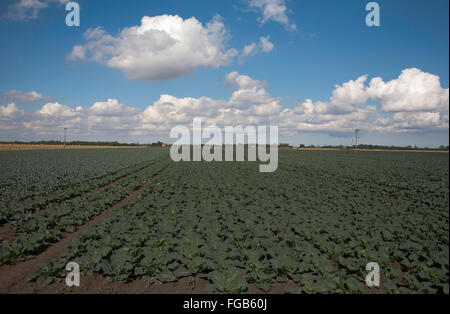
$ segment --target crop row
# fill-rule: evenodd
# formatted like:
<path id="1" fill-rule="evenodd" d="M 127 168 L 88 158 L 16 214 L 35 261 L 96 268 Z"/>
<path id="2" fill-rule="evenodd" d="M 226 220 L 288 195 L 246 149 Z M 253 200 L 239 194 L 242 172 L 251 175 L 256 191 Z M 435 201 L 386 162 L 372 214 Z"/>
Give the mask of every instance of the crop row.
<path id="1" fill-rule="evenodd" d="M 114 174 L 118 171 L 140 163 L 157 159 L 167 155 L 167 150 L 158 148 L 144 149 L 97 149 L 90 150 L 24 151 L 16 151 L 0 152 L 0 160 L 2 172 L 0 179 L 0 197 L 3 202 L 17 201 L 34 196 L 50 193 L 63 187 L 69 187 L 76 184 L 82 184 L 94 179 Z"/>
<path id="2" fill-rule="evenodd" d="M 70 245 L 65 255 L 49 264 L 39 266 L 28 278 L 43 284 L 48 284 L 65 276 L 64 265 L 71 260 L 80 264 L 84 273 L 95 272 L 122 282 L 141 278 L 149 282 L 170 282 L 186 276 L 195 276 L 209 279 L 213 284 L 208 288 L 210 292 L 229 293 L 248 292 L 250 282 L 265 291 L 289 280 L 297 283 L 286 292 L 301 293 L 351 292 L 364 292 L 365 264 L 376 261 L 383 270 L 383 290 L 390 293 L 411 292 L 448 292 L 448 180 L 445 176 L 445 159 L 429 165 L 414 175 L 407 173 L 411 163 L 401 155 L 387 154 L 383 157 L 363 154 L 349 157 L 343 154 L 328 156 L 321 153 L 303 153 L 285 151 L 281 153 L 279 170 L 271 175 L 257 172 L 257 163 L 178 163 L 172 167 L 136 200 L 81 235 Z M 422 194 L 403 193 L 406 184 Z M 388 172 L 397 161 L 400 169 Z M 429 190 L 430 183 L 436 187 L 434 191 Z M 427 194 L 427 202 L 422 201 L 423 194 Z"/>
<path id="3" fill-rule="evenodd" d="M 78 197 L 84 193 L 98 189 L 118 180 L 141 170 L 159 161 L 147 161 L 119 170 L 112 174 L 98 178 L 82 183 L 59 189 L 50 193 L 46 193 L 42 195 L 31 196 L 21 200 L 16 200 L 3 203 L 0 208 L 0 226 L 8 221 L 14 225 L 20 224 L 29 219 L 35 211 L 45 209 L 56 205 L 59 203 Z"/>
<path id="4" fill-rule="evenodd" d="M 0 264 L 13 263 L 19 262 L 28 257 L 38 253 L 43 249 L 55 242 L 60 240 L 64 232 L 71 232 L 75 231 L 77 227 L 84 224 L 89 221 L 92 217 L 101 213 L 111 206 L 120 201 L 147 181 L 163 170 L 170 162 L 168 158 L 147 168 L 119 180 L 113 185 L 99 191 L 92 191 L 59 204 L 47 211 L 42 211 L 38 217 L 31 216 L 28 220 L 18 221 L 13 225 L 21 234 L 13 243 L 9 244 L 3 241 L 0 247 Z"/>

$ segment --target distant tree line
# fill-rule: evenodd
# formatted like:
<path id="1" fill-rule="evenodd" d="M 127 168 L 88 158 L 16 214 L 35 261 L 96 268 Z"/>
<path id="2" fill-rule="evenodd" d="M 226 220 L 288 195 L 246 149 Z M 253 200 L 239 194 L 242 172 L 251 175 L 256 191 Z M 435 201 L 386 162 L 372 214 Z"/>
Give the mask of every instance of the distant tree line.
<path id="1" fill-rule="evenodd" d="M 366 149 L 375 149 L 394 150 L 436 150 L 436 149 L 448 151 L 449 150 L 449 146 L 448 145 L 446 146 L 442 145 L 438 148 L 421 147 L 415 146 L 390 146 L 370 145 L 364 144 L 362 145 L 358 145 L 359 148 Z"/>
<path id="2" fill-rule="evenodd" d="M 98 142 L 90 141 L 73 141 L 65 143 L 68 146 L 116 146 L 120 147 L 125 146 L 148 146 L 148 144 L 128 143 L 120 143 L 116 141 L 110 142 L 96 141 Z M 29 144 L 34 145 L 64 145 L 64 142 L 60 141 L 39 141 L 27 142 L 16 141 L 12 142 L 0 142 L 0 144 L 14 144 L 25 145 Z"/>
<path id="3" fill-rule="evenodd" d="M 128 143 L 122 143 L 115 141 L 110 142 L 100 141 L 72 141 L 65 144 L 68 146 L 112 146 L 121 147 L 142 146 L 163 147 L 168 145 L 160 141 L 150 144 Z M 438 148 L 434 148 L 413 146 L 388 146 L 382 145 L 362 144 L 357 146 L 360 149 L 370 149 L 393 150 L 434 150 L 449 151 L 449 146 L 442 145 Z M 20 144 L 27 145 L 25 144 L 38 145 L 64 145 L 64 142 L 60 141 L 43 141 L 23 142 L 19 141 L 9 142 L 4 142 L 0 141 L 0 144 Z M 300 144 L 298 147 L 301 148 L 324 148 L 343 149 L 347 148 L 350 149 L 355 147 L 353 146 L 347 146 L 341 145 L 337 146 L 329 145 L 323 145 L 321 146 Z M 278 145 L 282 148 L 290 148 L 295 147 L 288 144 L 283 144 Z M 248 146 L 246 143 L 244 146 Z M 222 145 L 223 147 L 226 145 Z"/>
<path id="4" fill-rule="evenodd" d="M 357 145 L 359 149 L 371 149 L 392 150 L 436 150 L 449 151 L 449 147 L 448 145 L 446 146 L 442 145 L 438 148 L 421 147 L 415 146 L 394 146 L 378 145 L 366 144 Z M 318 147 L 323 148 L 329 148 L 340 149 L 349 148 L 353 148 L 356 146 L 342 146 L 344 145 L 337 146 L 327 145 L 321 146 L 309 145 L 300 144 L 299 147 L 302 148 L 314 148 Z"/>
<path id="5" fill-rule="evenodd" d="M 162 142 L 158 141 L 159 142 L 153 143 L 149 146 L 156 147 L 161 147 L 166 146 L 166 144 Z"/>

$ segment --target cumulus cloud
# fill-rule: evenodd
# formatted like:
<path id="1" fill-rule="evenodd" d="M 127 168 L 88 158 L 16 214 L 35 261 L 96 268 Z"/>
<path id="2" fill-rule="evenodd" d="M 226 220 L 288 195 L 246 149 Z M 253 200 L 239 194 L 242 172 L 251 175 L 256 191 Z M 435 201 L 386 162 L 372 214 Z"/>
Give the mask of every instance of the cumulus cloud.
<path id="1" fill-rule="evenodd" d="M 225 85 L 230 88 L 234 89 L 234 91 L 227 103 L 229 108 L 236 108 L 240 110 L 248 110 L 247 114 L 249 115 L 253 114 L 259 116 L 269 115 L 274 112 L 274 108 L 281 108 L 279 100 L 272 97 L 266 90 L 267 82 L 252 79 L 252 78 L 246 75 L 242 75 L 237 72 L 231 72 L 225 76 Z"/>
<path id="2" fill-rule="evenodd" d="M 161 95 L 160 99 L 146 109 L 141 116 L 143 127 L 153 129 L 156 127 L 163 129 L 170 129 L 173 125 L 180 124 L 191 124 L 194 117 L 213 118 L 221 108 L 226 107 L 226 101 L 216 100 L 207 97 L 193 98 L 187 97 L 183 98 L 179 98 L 169 95 Z"/>
<path id="3" fill-rule="evenodd" d="M 384 82 L 381 77 L 373 78 L 367 91 L 368 95 L 372 98 L 381 100 L 381 109 L 386 112 L 419 111 L 448 111 L 449 99 L 449 89 L 442 89 L 439 76 L 424 72 L 416 68 L 410 68 L 402 71 L 401 75 L 397 78 L 388 82 Z"/>
<path id="4" fill-rule="evenodd" d="M 414 129 L 427 128 L 427 129 L 435 127 L 438 128 L 442 126 L 441 115 L 439 112 L 398 112 L 393 115 L 392 119 L 395 124 L 399 124 L 404 129 Z"/>
<path id="5" fill-rule="evenodd" d="M 4 18 L 16 20 L 32 20 L 37 18 L 42 10 L 49 7 L 50 4 L 55 3 L 64 4 L 69 2 L 71 0 L 17 0 L 17 1 L 8 6 L 7 12 L 3 15 Z"/>
<path id="6" fill-rule="evenodd" d="M 227 100 L 218 100 L 207 97 L 193 98 L 189 97 L 181 98 L 169 95 L 161 95 L 160 99 L 148 107 L 140 116 L 141 124 L 136 131 L 140 134 L 147 132 L 162 132 L 168 134 L 173 126 L 180 125 L 191 126 L 194 117 L 202 118 L 205 124 L 222 127 L 227 125 L 248 124 L 256 125 L 273 119 L 273 117 L 281 108 L 279 100 L 273 97 L 265 90 L 266 82 L 262 82 L 251 78 L 245 75 L 241 75 L 237 72 L 232 72 L 225 76 L 225 85 L 234 90 L 232 96 Z"/>
<path id="7" fill-rule="evenodd" d="M 51 117 L 51 116 L 66 117 L 71 117 L 77 114 L 77 109 L 73 109 L 67 106 L 63 105 L 60 104 L 56 102 L 57 103 L 48 103 L 44 105 L 41 109 L 37 111 L 37 114 L 44 116 Z"/>
<path id="8" fill-rule="evenodd" d="M 57 103 L 47 103 L 40 109 L 23 120 L 22 124 L 26 131 L 34 132 L 38 134 L 48 134 L 59 133 L 62 128 L 68 128 L 77 133 L 85 135 L 104 135 L 110 132 L 121 132 L 128 133 L 134 130 L 140 123 L 139 118 L 140 110 L 120 104 L 117 99 L 109 99 L 103 102 L 96 102 L 90 107 L 86 109 L 78 105 L 75 109 L 68 106 Z"/>
<path id="9" fill-rule="evenodd" d="M 7 130 L 12 130 L 17 129 L 18 125 L 22 119 L 22 117 L 24 113 L 23 111 L 18 109 L 16 105 L 17 104 L 11 103 L 6 106 L 0 106 L 0 130 L 6 131 Z"/>
<path id="10" fill-rule="evenodd" d="M 117 116 L 132 115 L 137 113 L 139 111 L 135 108 L 131 108 L 119 103 L 117 99 L 109 99 L 104 102 L 97 102 L 92 105 L 88 110 L 95 115 L 104 116 Z"/>
<path id="11" fill-rule="evenodd" d="M 331 112 L 338 113 L 345 113 L 354 111 L 356 106 L 366 103 L 369 97 L 366 90 L 365 83 L 367 79 L 367 75 L 365 75 L 360 77 L 356 80 L 351 80 L 341 85 L 336 85 L 327 110 Z"/>
<path id="12" fill-rule="evenodd" d="M 232 88 L 238 90 L 244 90 L 248 89 L 266 87 L 267 83 L 252 79 L 252 78 L 246 75 L 240 75 L 238 72 L 234 71 L 235 72 L 231 72 L 225 76 L 225 85 L 230 88 Z"/>
<path id="13" fill-rule="evenodd" d="M 220 16 L 215 16 L 211 21 L 204 25 L 195 18 L 184 19 L 176 15 L 163 15 L 152 17 L 146 16 L 142 18 L 140 25 L 125 28 L 116 36 L 109 35 L 101 28 L 89 29 L 84 35 L 86 43 L 82 45 L 76 45 L 68 59 L 73 61 L 78 60 L 92 61 L 102 63 L 109 67 L 119 69 L 126 73 L 128 78 L 138 80 L 168 80 L 188 75 L 203 67 L 216 68 L 230 64 L 238 53 L 234 48 L 226 49 L 226 42 L 229 36 Z"/>
<path id="14" fill-rule="evenodd" d="M 329 102 L 313 102 L 308 99 L 294 109 L 285 109 L 280 116 L 280 124 L 292 130 L 324 130 L 339 132 L 345 132 L 357 128 L 371 132 L 397 132 L 401 133 L 408 132 L 419 132 L 447 130 L 449 119 L 449 90 L 441 87 L 439 77 L 414 68 L 403 70 L 399 77 L 386 83 L 380 78 L 373 78 L 366 87 L 367 75 L 363 75 L 356 80 L 351 80 L 341 85 L 336 85 Z M 369 99 L 380 102 L 380 110 L 376 110 L 376 106 L 366 104 Z"/>
<path id="15" fill-rule="evenodd" d="M 6 106 L 0 106 L 0 117 L 4 119 L 13 117 L 14 116 L 21 111 L 16 107 L 17 106 L 13 103 L 11 103 Z"/>
<path id="16" fill-rule="evenodd" d="M 23 92 L 15 90 L 11 90 L 11 91 L 6 92 L 3 97 L 8 100 L 26 102 L 33 102 L 45 100 L 49 100 L 50 98 L 51 97 L 46 97 L 42 95 L 35 91 L 27 92 Z"/>
<path id="17" fill-rule="evenodd" d="M 176 124 L 191 127 L 193 118 L 202 118 L 205 125 L 215 125 L 221 127 L 229 125 L 278 125 L 282 134 L 296 134 L 316 132 L 332 135 L 343 135 L 352 133 L 356 127 L 367 133 L 419 133 L 448 131 L 449 118 L 448 107 L 448 90 L 436 85 L 437 77 L 432 79 L 433 84 L 417 84 L 416 79 L 405 79 L 404 73 L 411 73 L 410 69 L 406 69 L 397 79 L 383 84 L 398 87 L 399 81 L 406 85 L 396 91 L 404 97 L 409 98 L 411 107 L 405 107 L 400 112 L 397 106 L 394 111 L 386 111 L 387 100 L 394 99 L 399 102 L 389 87 L 374 94 L 374 86 L 378 86 L 382 80 L 375 78 L 368 83 L 367 75 L 336 85 L 328 101 L 314 101 L 308 98 L 295 106 L 283 107 L 279 99 L 271 95 L 267 90 L 267 83 L 236 72 L 226 74 L 224 84 L 233 90 L 231 96 L 225 100 L 206 97 L 176 97 L 172 95 L 164 94 L 143 110 L 127 106 L 114 99 L 96 102 L 87 108 L 78 107 L 74 108 L 55 102 L 46 104 L 36 112 L 27 114 L 22 111 L 13 103 L 6 106 L 0 106 L 0 129 L 5 130 L 28 131 L 34 134 L 51 134 L 67 127 L 85 134 L 102 136 L 116 134 L 132 136 L 157 134 L 167 136 Z M 430 100 L 445 98 L 436 102 L 434 106 L 424 106 L 412 96 L 419 94 L 431 95 Z M 414 76 L 431 78 L 428 74 L 413 68 Z"/>
<path id="18" fill-rule="evenodd" d="M 279 117 L 279 124 L 283 130 L 290 133 L 307 132 L 319 132 L 331 134 L 347 133 L 352 132 L 356 128 L 363 130 L 373 131 L 377 124 L 382 117 L 377 111 L 375 106 L 368 106 L 361 108 L 356 108 L 353 112 L 337 113 L 329 112 L 327 103 L 319 102 L 313 103 L 309 98 L 306 101 L 293 109 L 286 109 L 282 111 Z"/>
<path id="19" fill-rule="evenodd" d="M 273 21 L 279 23 L 289 30 L 296 30 L 296 25 L 289 20 L 288 14 L 288 10 L 286 5 L 285 0 L 248 0 L 250 8 L 256 8 L 261 13 L 262 17 L 258 18 L 258 20 L 262 25 L 269 21 Z"/>
<path id="20" fill-rule="evenodd" d="M 121 103 L 116 99 L 108 99 L 107 101 L 94 103 L 85 113 L 89 131 L 98 131 L 119 130 L 123 132 L 131 132 L 140 122 L 139 120 L 140 110 L 136 108 L 128 107 Z"/>
<path id="21" fill-rule="evenodd" d="M 252 87 L 254 88 L 242 89 L 236 90 L 232 95 L 229 101 L 230 105 L 235 106 L 239 108 L 247 108 L 252 105 L 261 105 L 270 103 L 274 101 L 273 97 L 263 88 Z"/>
<path id="22" fill-rule="evenodd" d="M 352 115 L 355 116 L 355 112 L 366 112 L 362 109 L 358 107 L 364 107 L 369 97 L 367 94 L 365 83 L 367 79 L 367 75 L 364 75 L 355 80 L 351 80 L 340 85 L 336 84 L 331 96 L 328 102 L 318 101 L 314 102 L 310 99 L 307 99 L 294 109 L 287 109 L 282 112 L 281 117 L 287 119 L 285 124 L 290 125 L 296 124 L 292 121 L 300 121 L 302 126 L 305 123 L 319 124 L 334 121 L 341 120 L 343 121 Z"/>

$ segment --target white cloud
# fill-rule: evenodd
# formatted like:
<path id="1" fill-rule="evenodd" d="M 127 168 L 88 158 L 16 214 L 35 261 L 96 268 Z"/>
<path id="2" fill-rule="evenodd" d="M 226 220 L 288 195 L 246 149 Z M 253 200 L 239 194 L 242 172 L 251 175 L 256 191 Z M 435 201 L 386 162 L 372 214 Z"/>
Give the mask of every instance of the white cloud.
<path id="1" fill-rule="evenodd" d="M 28 117 L 23 123 L 26 130 L 39 134 L 52 134 L 59 131 L 63 128 L 82 129 L 86 132 L 86 121 L 84 109 L 80 107 L 74 109 L 56 102 L 57 103 L 47 103 L 33 115 Z"/>
<path id="2" fill-rule="evenodd" d="M 128 135 L 137 128 L 140 123 L 139 116 L 138 114 L 132 114 L 116 116 L 101 116 L 90 114 L 88 116 L 88 129 L 90 133 L 103 132 L 112 132 L 112 134 L 122 133 L 122 135 Z"/>
<path id="3" fill-rule="evenodd" d="M 194 98 L 179 98 L 169 95 L 162 95 L 160 99 L 146 109 L 141 116 L 142 124 L 138 130 L 145 130 L 154 132 L 163 130 L 167 132 L 175 125 L 181 124 L 190 126 L 194 117 L 201 117 L 205 122 L 205 124 L 221 126 L 252 123 L 257 124 L 268 120 L 282 108 L 278 99 L 273 98 L 264 88 L 267 83 L 255 80 L 245 75 L 241 75 L 236 72 L 232 72 L 225 76 L 225 85 L 235 90 L 229 100 L 217 100 L 206 97 Z"/>
<path id="4" fill-rule="evenodd" d="M 309 98 L 307 100 L 294 109 L 286 109 L 281 112 L 279 120 L 279 124 L 281 128 L 288 132 L 319 132 L 331 134 L 347 133 L 352 132 L 356 128 L 367 131 L 373 131 L 381 117 L 377 112 L 375 106 L 367 106 L 363 108 L 355 108 L 355 111 L 344 113 L 333 113 L 328 110 L 328 103 L 319 102 L 313 103 Z"/>
<path id="5" fill-rule="evenodd" d="M 289 109 L 285 110 L 284 115 L 289 120 L 293 119 L 297 115 L 302 116 L 300 120 L 302 123 L 309 122 L 319 124 L 322 122 L 329 122 L 348 118 L 350 114 L 354 114 L 356 112 L 362 112 L 359 107 L 360 107 L 366 103 L 369 97 L 364 84 L 367 79 L 367 75 L 363 75 L 356 80 L 351 80 L 340 85 L 336 84 L 329 101 L 325 102 L 320 101 L 314 102 L 310 99 L 307 99 L 293 110 Z M 292 113 L 294 116 L 290 117 Z"/>
<path id="6" fill-rule="evenodd" d="M 42 10 L 49 7 L 49 4 L 54 3 L 64 4 L 69 2 L 69 0 L 17 0 L 16 2 L 8 6 L 6 13 L 2 16 L 5 18 L 17 20 L 32 20 L 37 18 Z"/>
<path id="7" fill-rule="evenodd" d="M 205 125 L 215 125 L 222 127 L 229 125 L 278 125 L 282 134 L 297 134 L 314 132 L 341 136 L 352 133 L 355 128 L 359 128 L 365 133 L 381 133 L 385 134 L 404 133 L 448 132 L 449 119 L 448 102 L 445 109 L 438 101 L 434 107 L 426 107 L 413 104 L 417 110 L 413 111 L 408 108 L 402 111 L 387 112 L 382 110 L 384 99 L 399 99 L 393 94 L 384 90 L 379 94 L 373 94 L 373 84 L 366 85 L 367 81 L 366 75 L 335 86 L 330 99 L 326 102 L 307 99 L 293 107 L 283 108 L 279 99 L 274 97 L 266 90 L 267 83 L 236 72 L 231 72 L 225 76 L 225 85 L 234 90 L 227 100 L 214 99 L 209 97 L 180 97 L 164 94 L 156 101 L 143 110 L 127 106 L 114 99 L 97 102 L 85 109 L 81 107 L 72 108 L 58 103 L 48 103 L 34 113 L 25 113 L 12 104 L 0 108 L 0 129 L 18 132 L 31 132 L 35 134 L 53 134 L 60 131 L 64 127 L 68 127 L 82 135 L 114 138 L 114 136 L 146 136 L 158 134 L 167 137 L 172 127 L 179 125 L 191 126 L 194 117 L 202 118 Z M 418 89 L 422 93 L 434 95 L 431 91 L 440 91 L 445 102 L 445 90 L 434 84 L 417 84 L 415 80 L 406 80 L 401 76 L 409 71 L 405 70 L 394 82 L 402 82 L 406 85 L 400 89 L 404 97 L 409 97 L 410 93 L 414 94 Z M 371 99 L 381 101 L 380 105 L 370 104 Z M 417 75 L 422 76 L 421 72 L 414 71 Z"/>
<path id="8" fill-rule="evenodd" d="M 266 90 L 262 88 L 253 87 L 248 89 L 240 89 L 234 92 L 233 93 L 229 101 L 230 105 L 235 106 L 238 108 L 246 108 L 252 105 L 259 105 L 271 103 L 274 100 Z"/>
<path id="9" fill-rule="evenodd" d="M 365 83 L 367 79 L 367 75 L 365 75 L 360 77 L 356 80 L 351 80 L 341 85 L 335 85 L 335 90 L 333 91 L 333 95 L 330 100 L 330 104 L 328 110 L 335 113 L 344 112 L 342 113 L 354 111 L 356 106 L 363 104 L 365 104 L 369 97 L 366 91 Z"/>
<path id="10" fill-rule="evenodd" d="M 225 76 L 225 85 L 230 88 L 232 88 L 237 90 L 242 89 L 248 89 L 264 87 L 268 84 L 267 83 L 256 80 L 253 79 L 246 75 L 240 75 L 238 72 L 234 71 L 235 72 L 231 72 Z"/>
<path id="11" fill-rule="evenodd" d="M 448 131 L 449 126 L 448 115 L 436 112 L 395 112 L 392 116 L 382 119 L 376 129 L 376 131 L 387 133 L 411 133 L 418 132 L 441 131 Z"/>
<path id="12" fill-rule="evenodd" d="M 263 24 L 264 24 L 270 20 L 282 24 L 286 29 L 291 30 L 296 30 L 296 25 L 289 20 L 288 14 L 288 10 L 284 0 L 249 0 L 250 7 L 258 9 L 261 13 L 262 17 L 257 20 Z"/>
<path id="13" fill-rule="evenodd" d="M 257 43 L 252 43 L 248 45 L 247 45 L 243 48 L 242 55 L 242 57 L 245 57 L 255 55 L 257 52 Z"/>
<path id="14" fill-rule="evenodd" d="M 44 116 L 54 116 L 67 117 L 71 117 L 77 114 L 77 110 L 64 105 L 62 105 L 56 102 L 57 103 L 48 103 L 41 108 L 41 109 L 37 111 L 38 114 Z"/>
<path id="15" fill-rule="evenodd" d="M 226 101 L 216 100 L 207 97 L 193 98 L 188 97 L 184 98 L 179 98 L 169 95 L 161 95 L 160 99 L 146 109 L 141 116 L 143 123 L 147 125 L 166 125 L 164 126 L 170 128 L 175 124 L 189 124 L 194 117 L 200 117 L 209 118 L 214 117 L 217 112 L 220 108 L 226 107 Z"/>
<path id="16" fill-rule="evenodd" d="M 260 42 L 261 48 L 263 52 L 271 52 L 274 48 L 274 44 L 269 41 L 270 37 L 268 36 L 266 37 L 262 37 L 260 38 Z"/>
<path id="17" fill-rule="evenodd" d="M 314 103 L 309 99 L 294 109 L 285 109 L 280 116 L 280 124 L 292 130 L 306 130 L 344 132 L 357 128 L 372 132 L 393 133 L 438 131 L 448 129 L 449 115 L 449 106 L 448 89 L 443 89 L 437 76 L 423 72 L 418 69 L 412 68 L 403 70 L 398 78 L 386 83 L 380 78 L 374 78 L 366 87 L 367 75 L 362 76 L 355 80 L 351 80 L 341 85 L 336 85 L 329 102 L 318 102 Z M 366 105 L 369 98 L 380 102 L 380 111 L 376 110 L 376 106 Z"/>
<path id="18" fill-rule="evenodd" d="M 225 84 L 227 87 L 235 89 L 232 95 L 228 101 L 228 107 L 242 110 L 251 108 L 250 111 L 257 115 L 264 115 L 269 112 L 272 112 L 274 107 L 279 107 L 279 101 L 271 96 L 265 89 L 268 82 L 255 80 L 246 75 L 241 75 L 237 72 L 231 72 L 225 76 Z"/>
<path id="19" fill-rule="evenodd" d="M 242 51 L 241 55 L 239 56 L 239 60 L 241 63 L 244 62 L 244 59 L 249 56 L 253 56 L 262 52 L 266 53 L 271 52 L 274 48 L 274 44 L 270 41 L 270 37 L 268 36 L 266 37 L 260 37 L 260 41 L 257 43 L 255 42 L 245 46 Z"/>
<path id="20" fill-rule="evenodd" d="M 127 134 L 136 128 L 140 122 L 139 118 L 140 110 L 120 104 L 117 99 L 108 99 L 107 101 L 101 102 L 96 102 L 90 107 L 86 109 L 79 106 L 74 109 L 70 107 L 57 103 L 47 103 L 30 117 L 24 120 L 22 124 L 26 130 L 40 134 L 51 134 L 55 132 L 59 132 L 63 128 L 67 128 L 71 129 L 71 133 L 75 132 L 84 135 L 104 135 L 114 131 L 117 135 L 119 131 Z"/>
<path id="21" fill-rule="evenodd" d="M 11 103 L 6 106 L 0 106 L 0 118 L 4 119 L 13 117 L 14 116 L 18 113 L 21 112 L 16 106 L 14 103 Z"/>
<path id="22" fill-rule="evenodd" d="M 19 121 L 21 120 L 24 113 L 23 111 L 18 109 L 16 105 L 13 103 L 11 103 L 6 106 L 0 106 L 0 130 L 4 131 L 17 129 Z"/>
<path id="23" fill-rule="evenodd" d="M 107 101 L 101 102 L 95 102 L 86 112 L 86 116 L 89 132 L 104 131 L 116 131 L 129 132 L 135 129 L 140 122 L 139 118 L 140 110 L 136 108 L 128 107 L 121 103 L 116 99 L 108 99 Z"/>
<path id="24" fill-rule="evenodd" d="M 143 16 L 140 25 L 126 28 L 115 37 L 108 34 L 101 28 L 91 29 L 85 33 L 86 44 L 75 46 L 68 60 L 75 60 L 79 59 L 103 63 L 112 68 L 120 69 L 125 72 L 128 78 L 139 80 L 166 80 L 189 75 L 199 68 L 204 67 L 216 68 L 230 64 L 238 52 L 234 49 L 226 49 L 225 45 L 229 36 L 220 16 L 215 17 L 204 26 L 195 18 L 184 19 L 176 15 L 163 15 L 153 17 Z"/>
<path id="25" fill-rule="evenodd" d="M 67 59 L 70 61 L 83 60 L 87 59 L 86 58 L 86 54 L 85 49 L 82 45 L 75 45 L 72 49 L 72 51 L 70 55 L 69 55 Z"/>
<path id="26" fill-rule="evenodd" d="M 94 103 L 92 107 L 89 108 L 90 113 L 101 116 L 120 116 L 132 114 L 136 114 L 138 109 L 127 107 L 123 104 L 120 104 L 117 99 L 108 99 L 107 101 L 103 102 L 98 102 Z"/>
<path id="27" fill-rule="evenodd" d="M 35 91 L 27 92 L 23 92 L 15 90 L 11 90 L 11 91 L 6 92 L 3 97 L 6 99 L 15 101 L 28 102 L 34 102 L 44 100 L 48 100 L 49 98 L 42 95 Z"/>
<path id="28" fill-rule="evenodd" d="M 448 111 L 449 99 L 449 89 L 443 89 L 441 86 L 439 76 L 424 72 L 416 68 L 410 68 L 402 71 L 401 75 L 396 79 L 386 82 L 378 77 L 371 80 L 370 86 L 367 91 L 371 98 L 381 100 L 381 109 L 386 112 L 417 111 Z"/>

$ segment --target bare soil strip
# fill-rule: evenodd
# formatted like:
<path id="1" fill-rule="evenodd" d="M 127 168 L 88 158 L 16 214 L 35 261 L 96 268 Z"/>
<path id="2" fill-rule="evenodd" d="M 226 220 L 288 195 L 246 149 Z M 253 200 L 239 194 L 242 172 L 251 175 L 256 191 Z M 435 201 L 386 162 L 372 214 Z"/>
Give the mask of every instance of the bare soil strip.
<path id="1" fill-rule="evenodd" d="M 105 189 L 114 185 L 120 180 L 149 168 L 153 164 L 151 164 L 130 173 L 126 174 L 107 184 L 89 191 L 81 193 L 79 196 L 72 197 L 64 201 L 70 200 L 83 195 L 87 193 L 94 192 L 100 192 Z M 20 234 L 15 231 L 11 226 L 10 223 L 4 223 L 0 228 L 0 238 L 4 239 L 10 243 L 17 239 Z M 56 206 L 49 206 L 39 211 L 35 209 L 31 210 L 34 212 L 32 216 L 37 219 L 40 215 L 40 212 L 50 210 Z"/>
<path id="2" fill-rule="evenodd" d="M 186 277 L 182 278 L 175 282 L 163 284 L 159 282 L 154 283 L 150 285 L 146 282 L 142 280 L 136 280 L 126 283 L 115 282 L 108 278 L 95 274 L 90 274 L 80 278 L 80 287 L 67 287 L 64 281 L 58 282 L 45 287 L 41 287 L 36 283 L 30 283 L 20 291 L 12 291 L 8 293 L 15 293 L 54 294 L 207 294 L 206 288 L 210 281 L 202 279 L 191 280 Z"/>
<path id="3" fill-rule="evenodd" d="M 9 242 L 10 243 L 11 243 L 20 235 L 11 228 L 9 223 L 7 223 L 0 227 L 0 238 Z"/>
<path id="4" fill-rule="evenodd" d="M 123 206 L 127 203 L 135 198 L 144 191 L 147 186 L 151 184 L 165 172 L 169 166 L 167 166 L 156 175 L 143 184 L 139 189 L 132 192 L 126 198 L 109 208 L 101 214 L 92 218 L 89 222 L 81 226 L 73 233 L 67 233 L 63 234 L 62 239 L 58 242 L 49 247 L 39 255 L 22 263 L 14 265 L 4 265 L 0 267 L 0 293 L 24 293 L 31 292 L 29 287 L 33 287 L 33 284 L 28 283 L 26 279 L 29 273 L 35 269 L 38 264 L 43 263 L 47 263 L 63 254 L 68 244 L 82 232 L 91 227 L 103 218 L 111 214 L 115 210 Z"/>
<path id="5" fill-rule="evenodd" d="M 96 274 L 89 274 L 80 278 L 80 287 L 67 287 L 64 281 L 58 282 L 45 287 L 41 287 L 36 283 L 29 283 L 21 287 L 15 287 L 7 292 L 9 293 L 24 294 L 28 293 L 37 294 L 188 294 L 192 295 L 199 294 L 208 294 L 207 286 L 212 283 L 209 280 L 190 277 L 183 277 L 172 283 L 166 283 L 156 282 L 150 285 L 143 280 L 139 279 L 124 283 L 116 282 L 109 278 Z M 267 293 L 272 294 L 284 294 L 287 287 L 296 286 L 295 282 L 290 281 L 276 285 Z M 259 289 L 253 284 L 249 284 L 249 292 L 252 294 L 264 294 L 266 293 Z"/>

